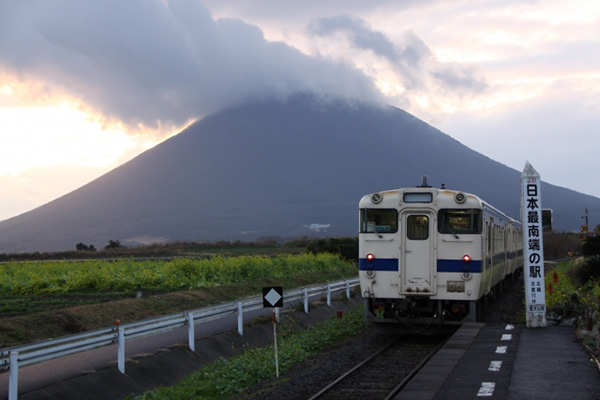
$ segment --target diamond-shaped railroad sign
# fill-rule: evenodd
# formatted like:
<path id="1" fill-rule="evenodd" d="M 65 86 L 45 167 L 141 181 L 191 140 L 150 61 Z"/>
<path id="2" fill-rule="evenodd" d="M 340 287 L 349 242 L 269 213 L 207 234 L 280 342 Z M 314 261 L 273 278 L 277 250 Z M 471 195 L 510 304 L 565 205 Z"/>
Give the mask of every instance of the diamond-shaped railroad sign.
<path id="1" fill-rule="evenodd" d="M 283 291 L 282 287 L 263 287 L 263 307 L 283 307 Z"/>

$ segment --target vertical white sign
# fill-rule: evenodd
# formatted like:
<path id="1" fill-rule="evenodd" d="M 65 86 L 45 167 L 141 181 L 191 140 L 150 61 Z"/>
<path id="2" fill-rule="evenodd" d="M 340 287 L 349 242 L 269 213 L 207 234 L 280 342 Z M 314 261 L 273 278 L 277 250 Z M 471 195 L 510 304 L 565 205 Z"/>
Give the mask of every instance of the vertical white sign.
<path id="1" fill-rule="evenodd" d="M 547 327 L 545 297 L 544 270 L 543 241 L 541 195 L 541 185 L 540 176 L 536 170 L 527 162 L 521 176 L 521 186 L 522 194 L 521 213 L 523 228 L 523 242 L 525 292 L 527 327 Z"/>

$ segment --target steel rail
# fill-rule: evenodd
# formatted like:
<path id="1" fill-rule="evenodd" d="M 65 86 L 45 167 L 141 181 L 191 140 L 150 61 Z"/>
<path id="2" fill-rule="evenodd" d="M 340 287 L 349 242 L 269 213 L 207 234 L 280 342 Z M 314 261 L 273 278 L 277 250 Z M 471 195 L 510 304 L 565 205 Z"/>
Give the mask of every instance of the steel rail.
<path id="1" fill-rule="evenodd" d="M 352 374 L 379 356 L 390 348 L 399 343 L 403 337 L 401 335 L 385 345 L 365 359 L 360 362 L 352 368 L 341 375 L 307 400 L 316 400 L 322 397 L 333 388 L 350 376 Z M 398 385 L 397 385 L 387 394 L 383 400 L 392 400 L 426 364 L 443 346 L 448 340 L 449 338 L 442 341 L 420 361 L 418 365 L 411 370 Z"/>
<path id="2" fill-rule="evenodd" d="M 368 357 L 340 376 L 307 400 L 315 400 L 319 398 L 339 383 L 345 379 L 351 374 L 378 356 L 389 348 L 396 344 L 401 338 L 396 338 L 398 339 L 392 341 Z"/>
<path id="3" fill-rule="evenodd" d="M 392 400 L 410 381 L 426 364 L 442 347 L 446 344 L 447 340 L 444 340 L 433 349 L 413 370 L 386 396 L 383 400 Z"/>

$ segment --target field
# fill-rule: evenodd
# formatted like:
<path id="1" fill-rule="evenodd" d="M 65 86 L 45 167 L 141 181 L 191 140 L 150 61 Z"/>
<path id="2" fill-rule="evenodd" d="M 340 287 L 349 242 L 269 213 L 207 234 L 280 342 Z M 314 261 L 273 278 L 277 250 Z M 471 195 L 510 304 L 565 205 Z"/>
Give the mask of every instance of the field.
<path id="1" fill-rule="evenodd" d="M 109 261 L 93 260 L 83 261 L 15 262 L 0 264 L 0 348 L 68 334 L 110 326 L 117 320 L 127 322 L 257 295 L 263 286 L 278 285 L 288 289 L 316 283 L 356 276 L 356 265 L 335 255 L 322 253 L 316 254 L 195 258 L 176 258 L 168 260 L 145 260 L 125 259 Z"/>

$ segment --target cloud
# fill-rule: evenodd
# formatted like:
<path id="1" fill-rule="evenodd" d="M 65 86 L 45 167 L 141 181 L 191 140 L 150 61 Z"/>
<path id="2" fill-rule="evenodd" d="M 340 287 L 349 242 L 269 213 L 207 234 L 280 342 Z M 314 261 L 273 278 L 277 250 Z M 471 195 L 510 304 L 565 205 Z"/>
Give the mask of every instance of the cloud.
<path id="1" fill-rule="evenodd" d="M 596 128 L 600 121 L 600 102 L 584 90 L 575 88 L 570 81 L 570 87 L 555 86 L 546 90 L 544 98 L 537 97 L 507 104 L 504 112 L 487 114 L 480 111 L 472 112 L 458 112 L 446 118 L 439 128 L 471 148 L 522 172 L 526 161 L 530 162 L 547 182 L 597 196 L 600 194 L 600 182 L 596 179 L 590 179 L 590 174 L 597 162 L 598 137 Z"/>
<path id="2" fill-rule="evenodd" d="M 333 17 L 319 18 L 312 21 L 308 28 L 308 32 L 319 37 L 330 37 L 340 33 L 345 36 L 351 47 L 362 50 L 369 51 L 374 55 L 388 62 L 406 90 L 428 90 L 436 87 L 442 90 L 451 90 L 463 93 L 481 93 L 486 87 L 486 83 L 467 67 L 454 63 L 440 61 L 423 41 L 414 32 L 405 32 L 402 44 L 397 44 L 383 33 L 373 29 L 369 23 L 359 18 L 347 15 Z"/>
<path id="3" fill-rule="evenodd" d="M 49 91 L 68 94 L 81 101 L 82 105 L 110 120 L 121 122 L 130 128 L 143 127 L 179 126 L 191 120 L 246 100 L 268 96 L 285 97 L 293 93 L 310 91 L 322 94 L 373 99 L 379 96 L 372 79 L 348 64 L 321 57 L 310 57 L 283 43 L 267 41 L 258 27 L 233 19 L 214 19 L 204 4 L 191 0 L 133 0 L 125 2 L 117 0 L 93 1 L 59 0 L 51 2 L 40 0 L 4 0 L 0 6 L 0 71 L 26 81 L 44 82 Z"/>

